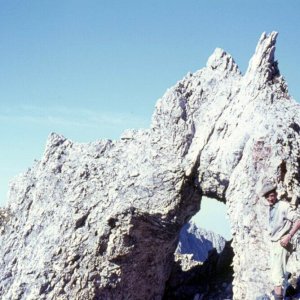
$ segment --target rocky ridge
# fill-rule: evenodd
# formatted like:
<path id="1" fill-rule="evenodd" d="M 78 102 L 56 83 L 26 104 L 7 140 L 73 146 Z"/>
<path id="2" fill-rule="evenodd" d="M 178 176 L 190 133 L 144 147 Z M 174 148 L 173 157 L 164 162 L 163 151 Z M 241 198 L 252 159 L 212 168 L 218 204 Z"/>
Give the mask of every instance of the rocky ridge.
<path id="1" fill-rule="evenodd" d="M 43 157 L 25 173 L 16 178 L 11 186 L 7 208 L 10 216 L 1 235 L 0 264 L 0 299 L 162 299 L 166 283 L 169 278 L 181 228 L 199 209 L 202 195 L 226 202 L 233 237 L 234 261 L 233 299 L 254 300 L 272 289 L 267 273 L 269 269 L 269 249 L 267 229 L 267 208 L 259 194 L 262 184 L 268 180 L 278 183 L 280 197 L 296 204 L 299 195 L 300 165 L 300 107 L 288 93 L 287 85 L 280 73 L 274 56 L 277 33 L 273 31 L 270 35 L 262 34 L 246 73 L 242 75 L 232 57 L 222 49 L 216 49 L 208 60 L 206 67 L 192 74 L 188 74 L 171 88 L 157 101 L 150 128 L 146 130 L 126 130 L 118 141 L 102 140 L 86 144 L 75 143 L 55 133 L 49 136 Z M 299 250 L 290 261 L 299 275 Z"/>
<path id="2" fill-rule="evenodd" d="M 192 255 L 191 260 L 200 262 L 204 262 L 207 259 L 209 251 L 216 248 L 217 253 L 221 253 L 225 246 L 226 240 L 220 235 L 206 229 L 197 227 L 197 226 L 194 222 L 190 221 L 190 222 L 184 225 L 180 231 L 179 240 L 175 253 L 180 254 Z"/>

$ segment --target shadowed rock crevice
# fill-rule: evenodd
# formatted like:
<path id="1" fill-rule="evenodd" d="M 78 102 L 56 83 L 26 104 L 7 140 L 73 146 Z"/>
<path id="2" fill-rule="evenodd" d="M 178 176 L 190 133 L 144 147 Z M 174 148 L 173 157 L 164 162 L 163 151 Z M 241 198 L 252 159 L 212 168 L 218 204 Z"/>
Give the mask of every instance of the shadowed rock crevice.
<path id="1" fill-rule="evenodd" d="M 210 300 L 221 299 L 232 299 L 232 289 L 233 271 L 232 264 L 234 253 L 230 241 L 226 242 L 225 246 L 221 253 L 217 253 L 215 248 L 210 251 L 207 258 L 203 264 L 192 266 L 187 270 L 182 270 L 182 266 L 180 265 L 180 261 L 175 261 L 173 267 L 170 277 L 166 284 L 166 287 L 163 299 L 166 300 L 176 299 L 191 300 L 196 298 L 194 297 L 200 297 L 197 299 L 206 299 Z"/>

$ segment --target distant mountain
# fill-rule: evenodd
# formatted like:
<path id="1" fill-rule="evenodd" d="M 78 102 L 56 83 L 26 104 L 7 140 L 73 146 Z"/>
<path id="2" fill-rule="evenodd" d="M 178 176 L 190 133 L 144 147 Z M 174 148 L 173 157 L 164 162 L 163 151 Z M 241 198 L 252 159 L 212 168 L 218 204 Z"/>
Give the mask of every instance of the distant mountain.
<path id="1" fill-rule="evenodd" d="M 206 230 L 202 228 L 198 228 L 194 222 L 190 222 L 185 224 L 181 230 L 180 235 L 180 239 L 175 253 L 184 254 L 193 254 L 193 260 L 203 262 L 208 258 L 208 252 L 214 248 L 216 249 L 218 253 L 222 252 L 225 246 L 226 240 L 222 236 L 211 231 Z"/>

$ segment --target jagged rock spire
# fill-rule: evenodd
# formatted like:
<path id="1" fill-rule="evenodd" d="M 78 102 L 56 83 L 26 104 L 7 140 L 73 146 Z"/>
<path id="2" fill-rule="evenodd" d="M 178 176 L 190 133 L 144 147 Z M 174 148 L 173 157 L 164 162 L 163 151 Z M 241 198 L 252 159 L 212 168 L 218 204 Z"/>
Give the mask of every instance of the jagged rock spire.
<path id="1" fill-rule="evenodd" d="M 275 59 L 275 46 L 278 33 L 274 31 L 268 35 L 264 32 L 261 36 L 258 43 L 254 54 L 251 59 L 247 70 L 245 76 L 248 79 L 259 79 L 260 83 L 265 83 L 272 80 L 276 77 L 280 76 L 280 74 L 277 61 Z"/>

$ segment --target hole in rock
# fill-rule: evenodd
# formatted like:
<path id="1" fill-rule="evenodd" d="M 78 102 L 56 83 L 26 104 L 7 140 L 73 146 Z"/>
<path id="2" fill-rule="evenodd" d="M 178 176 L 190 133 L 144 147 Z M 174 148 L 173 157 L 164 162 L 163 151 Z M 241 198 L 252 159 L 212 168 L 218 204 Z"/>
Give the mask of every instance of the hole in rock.
<path id="1" fill-rule="evenodd" d="M 199 299 L 228 299 L 232 299 L 232 289 L 233 271 L 232 266 L 233 254 L 233 250 L 231 246 L 231 238 L 229 221 L 227 217 L 225 204 L 212 198 L 202 197 L 201 202 L 201 208 L 199 212 L 193 216 L 191 220 L 181 228 L 179 240 L 174 256 L 174 262 L 171 274 L 166 286 L 164 300 L 169 299 Z"/>
<path id="2" fill-rule="evenodd" d="M 202 197 L 201 202 L 201 208 L 197 214 L 193 216 L 191 220 L 195 223 L 197 227 L 207 229 L 205 230 L 211 231 L 222 236 L 228 241 L 232 238 L 230 231 L 230 226 L 226 211 L 226 206 L 223 202 L 210 198 L 206 197 Z"/>

